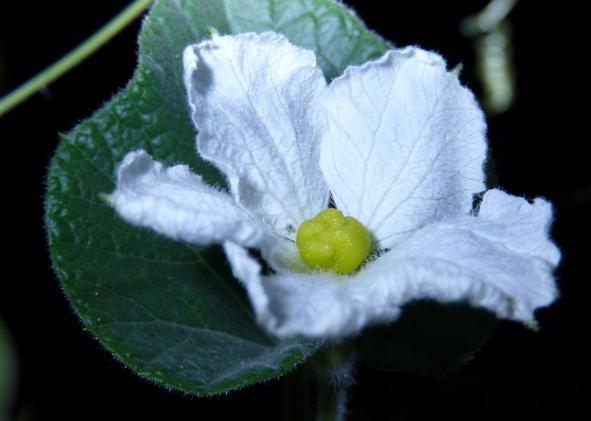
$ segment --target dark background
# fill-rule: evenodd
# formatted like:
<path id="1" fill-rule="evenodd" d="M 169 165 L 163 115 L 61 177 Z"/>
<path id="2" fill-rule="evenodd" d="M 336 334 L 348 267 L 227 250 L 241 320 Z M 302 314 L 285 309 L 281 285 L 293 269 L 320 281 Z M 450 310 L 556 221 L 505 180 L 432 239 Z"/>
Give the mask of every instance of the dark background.
<path id="1" fill-rule="evenodd" d="M 518 80 L 518 100 L 507 113 L 489 119 L 490 146 L 496 162 L 500 186 L 513 194 L 546 197 L 557 206 L 553 235 L 564 254 L 558 275 L 562 298 L 553 306 L 538 313 L 542 331 L 534 333 L 517 324 L 502 322 L 494 336 L 472 362 L 444 381 L 378 372 L 362 366 L 358 369 L 350 403 L 352 419 L 428 420 L 450 416 L 455 419 L 488 420 L 557 416 L 569 420 L 579 410 L 587 413 L 591 370 L 589 346 L 584 343 L 590 332 L 587 305 L 591 300 L 589 227 L 591 180 L 585 145 L 589 140 L 587 49 L 582 31 L 591 16 L 587 2 L 521 1 L 511 16 Z M 127 83 L 135 66 L 137 22 L 91 58 L 25 104 L 0 119 L 0 137 L 3 197 L 5 259 L 0 287 L 0 312 L 14 338 L 19 360 L 19 388 L 15 414 L 23 420 L 166 419 L 174 420 L 232 418 L 248 420 L 278 419 L 281 413 L 282 383 L 278 379 L 221 397 L 202 399 L 171 392 L 141 380 L 112 358 L 93 337 L 85 332 L 67 302 L 52 271 L 47 253 L 42 217 L 45 173 L 51 156 L 58 144 L 57 133 L 66 131 L 93 112 Z M 7 92 L 82 41 L 125 6 L 125 1 L 63 1 L 3 2 L 0 11 L 0 92 Z M 441 52 L 451 65 L 464 62 L 463 80 L 477 92 L 481 91 L 474 76 L 474 57 L 471 42 L 458 31 L 460 19 L 481 9 L 486 1 L 397 0 L 392 2 L 348 1 L 371 28 L 399 45 L 415 44 Z M 385 13 L 383 4 L 392 4 L 392 10 Z"/>

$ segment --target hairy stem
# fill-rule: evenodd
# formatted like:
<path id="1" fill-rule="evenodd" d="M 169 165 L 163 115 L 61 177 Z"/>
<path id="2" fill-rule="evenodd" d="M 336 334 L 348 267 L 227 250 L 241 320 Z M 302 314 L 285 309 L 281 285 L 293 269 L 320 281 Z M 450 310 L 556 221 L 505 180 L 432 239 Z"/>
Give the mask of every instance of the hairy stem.
<path id="1" fill-rule="evenodd" d="M 348 391 L 353 383 L 352 374 L 354 363 L 354 353 L 351 346 L 341 346 L 328 347 L 318 355 L 313 363 L 313 367 L 315 371 L 316 391 L 316 421 L 344 421 L 346 416 Z"/>
<path id="2" fill-rule="evenodd" d="M 316 421 L 345 421 L 347 399 L 347 391 L 348 385 L 336 387 L 330 383 L 318 386 Z"/>
<path id="3" fill-rule="evenodd" d="M 79 64 L 105 44 L 149 8 L 153 0 L 136 0 L 126 8 L 103 27 L 80 45 L 53 64 L 28 81 L 21 85 L 13 91 L 0 99 L 0 116 L 19 105 L 35 93 L 50 84 L 54 81 Z"/>

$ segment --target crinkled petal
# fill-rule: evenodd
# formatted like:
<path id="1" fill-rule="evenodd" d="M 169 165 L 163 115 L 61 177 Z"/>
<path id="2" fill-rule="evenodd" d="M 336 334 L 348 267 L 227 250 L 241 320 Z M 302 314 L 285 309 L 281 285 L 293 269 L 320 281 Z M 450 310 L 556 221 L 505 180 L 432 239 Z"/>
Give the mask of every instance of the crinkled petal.
<path id="1" fill-rule="evenodd" d="M 318 133 L 323 127 L 314 123 L 312 116 L 318 103 L 318 98 L 327 86 L 313 52 L 291 45 L 285 37 L 274 33 L 253 34 L 249 33 L 235 36 L 215 36 L 210 40 L 186 48 L 184 54 L 185 78 L 193 120 L 199 131 L 197 142 L 199 153 L 223 171 L 228 178 L 232 193 L 238 202 L 255 215 L 275 227 L 281 234 L 293 237 L 294 231 L 301 222 L 314 216 L 328 204 L 328 190 L 319 168 Z"/>
<path id="2" fill-rule="evenodd" d="M 486 152 L 484 117 L 471 92 L 460 84 L 456 71 L 448 72 L 444 60 L 437 54 L 412 47 L 390 51 L 376 61 L 348 68 L 343 76 L 334 80 L 323 97 L 324 119 L 329 123 L 321 148 L 321 167 L 338 208 L 360 220 L 374 235 L 381 249 L 393 247 L 421 227 L 444 219 L 466 214 L 471 210 L 473 194 L 484 190 L 483 164 Z"/>
<path id="3" fill-rule="evenodd" d="M 558 295 L 553 273 L 560 259 L 560 253 L 549 237 L 549 229 L 552 219 L 551 204 L 542 199 L 537 199 L 531 204 L 524 199 L 509 195 L 499 190 L 490 190 L 485 195 L 477 217 L 469 216 L 430 225 L 418 231 L 399 246 L 367 265 L 357 277 L 360 285 L 368 285 L 368 288 L 357 289 L 355 293 L 364 295 L 367 302 L 371 302 L 376 320 L 389 319 L 391 309 L 416 299 L 433 299 L 441 302 L 464 301 L 495 313 L 499 317 L 531 324 L 535 323 L 534 311 L 553 302 Z M 380 314 L 381 309 L 385 310 L 384 316 Z"/>
<path id="4" fill-rule="evenodd" d="M 505 230 L 496 236 L 511 239 L 504 244 L 517 253 L 526 253 L 546 261 L 552 266 L 557 266 L 561 257 L 560 252 L 549 236 L 553 217 L 552 204 L 538 197 L 531 204 L 523 198 L 510 195 L 498 189 L 492 189 L 485 194 L 479 207 L 478 216 L 479 221 L 491 221 L 491 225 L 500 221 L 504 224 L 494 226 L 498 230 Z"/>
<path id="5" fill-rule="evenodd" d="M 235 204 L 230 196 L 207 185 L 185 165 L 179 165 L 168 168 L 155 161 L 142 149 L 127 154 L 118 170 L 116 190 L 108 197 L 108 201 L 122 218 L 135 225 L 151 229 L 170 238 L 203 246 L 230 240 L 246 246 L 260 246 L 271 241 L 272 237 L 262 225 L 250 220 L 244 211 Z"/>
<path id="6" fill-rule="evenodd" d="M 533 204 L 493 189 L 485 195 L 478 216 L 466 216 L 428 226 L 416 232 L 402 244 L 365 265 L 357 274 L 348 277 L 325 273 L 283 273 L 262 277 L 260 266 L 242 247 L 226 243 L 226 252 L 236 275 L 246 287 L 260 322 L 272 333 L 278 336 L 340 337 L 356 333 L 369 324 L 393 321 L 398 317 L 404 304 L 414 300 L 429 299 L 444 302 L 463 301 L 489 310 L 504 318 L 533 323 L 535 310 L 551 303 L 558 297 L 553 272 L 561 256 L 547 235 L 552 216 L 550 203 L 538 198 Z"/>
<path id="7" fill-rule="evenodd" d="M 350 294 L 351 278 L 343 277 L 328 272 L 310 273 L 284 272 L 269 276 L 262 275 L 260 265 L 243 247 L 226 241 L 224 247 L 235 277 L 239 279 L 246 289 L 259 323 L 272 334 L 279 337 L 303 336 L 319 338 L 337 337 L 360 330 L 363 326 L 363 314 L 366 303 L 360 302 Z"/>

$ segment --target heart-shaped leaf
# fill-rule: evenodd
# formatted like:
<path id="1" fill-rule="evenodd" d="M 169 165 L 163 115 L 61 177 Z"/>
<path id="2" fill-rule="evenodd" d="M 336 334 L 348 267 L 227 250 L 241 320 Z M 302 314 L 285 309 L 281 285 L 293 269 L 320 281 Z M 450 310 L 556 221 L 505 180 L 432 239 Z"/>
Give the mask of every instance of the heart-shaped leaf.
<path id="1" fill-rule="evenodd" d="M 86 327 L 115 355 L 139 374 L 170 387 L 200 394 L 217 393 L 283 374 L 306 359 L 315 349 L 315 344 L 301 341 L 278 341 L 269 337 L 257 326 L 244 294 L 232 277 L 218 248 L 198 249 L 171 241 L 125 223 L 100 199 L 100 195 L 114 190 L 114 169 L 128 151 L 143 148 L 155 158 L 167 164 L 185 163 L 211 183 L 224 185 L 220 174 L 196 155 L 194 142 L 196 133 L 190 121 L 182 76 L 182 52 L 185 46 L 209 37 L 208 27 L 214 27 L 221 33 L 271 30 L 285 34 L 293 43 L 314 50 L 328 79 L 335 77 L 348 65 L 362 62 L 381 55 L 389 45 L 364 27 L 350 10 L 333 0 L 163 0 L 156 2 L 144 23 L 140 37 L 139 66 L 129 86 L 104 107 L 65 136 L 50 166 L 46 204 L 46 220 L 52 260 L 67 295 Z"/>

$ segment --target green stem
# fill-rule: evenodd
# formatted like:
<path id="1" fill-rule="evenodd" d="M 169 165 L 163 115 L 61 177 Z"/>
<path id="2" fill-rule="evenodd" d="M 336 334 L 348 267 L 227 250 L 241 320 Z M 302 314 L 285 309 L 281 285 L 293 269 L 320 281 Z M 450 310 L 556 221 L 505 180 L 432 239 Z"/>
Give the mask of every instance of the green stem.
<path id="1" fill-rule="evenodd" d="M 72 51 L 31 79 L 20 86 L 10 93 L 0 99 L 0 116 L 17 106 L 38 91 L 50 84 L 87 58 L 105 44 L 149 8 L 153 0 L 136 0 L 127 7 L 97 32 Z"/>
<path id="2" fill-rule="evenodd" d="M 519 0 L 491 0 L 486 6 L 486 7 L 476 14 L 465 18 L 461 23 L 461 28 L 465 35 L 470 36 L 475 36 L 492 32 L 504 21 L 516 5 Z"/>
<path id="3" fill-rule="evenodd" d="M 345 419 L 347 398 L 347 385 L 335 385 L 328 383 L 324 383 L 320 380 L 318 387 L 316 421 L 342 421 Z"/>
<path id="4" fill-rule="evenodd" d="M 355 351 L 351 343 L 324 348 L 315 358 L 311 364 L 314 369 L 316 388 L 316 421 L 341 421 L 345 420 L 347 409 L 347 403 L 348 391 L 352 384 L 352 374 L 355 358 Z"/>

